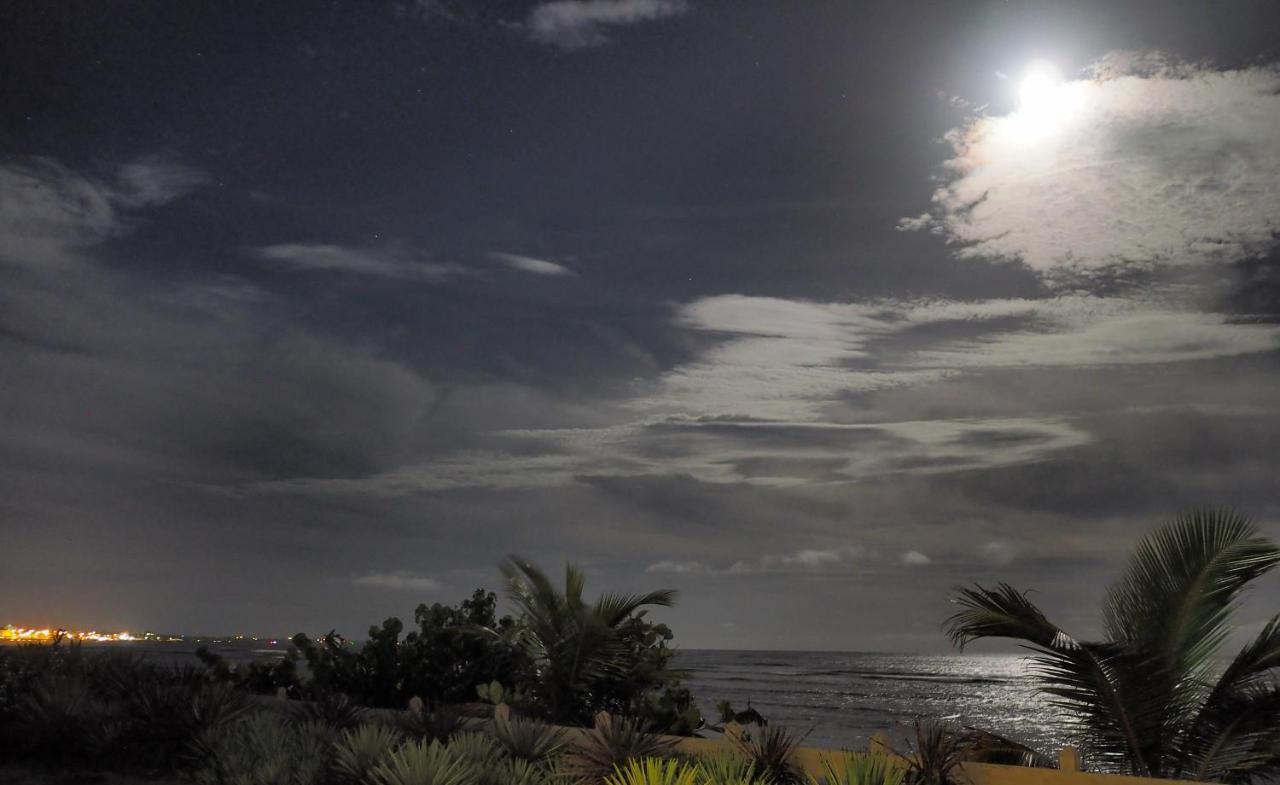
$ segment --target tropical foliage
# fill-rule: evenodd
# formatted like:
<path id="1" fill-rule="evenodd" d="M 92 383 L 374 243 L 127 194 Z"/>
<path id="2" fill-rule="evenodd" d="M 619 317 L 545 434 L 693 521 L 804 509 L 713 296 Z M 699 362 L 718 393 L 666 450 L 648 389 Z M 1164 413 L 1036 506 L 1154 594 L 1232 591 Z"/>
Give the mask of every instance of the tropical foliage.
<path id="1" fill-rule="evenodd" d="M 752 762 L 754 770 L 759 777 L 775 785 L 798 785 L 807 781 L 796 759 L 796 753 L 804 738 L 781 726 L 765 726 L 728 735 L 729 739 L 740 754 Z"/>
<path id="2" fill-rule="evenodd" d="M 973 759 L 970 741 L 971 735 L 962 731 L 958 731 L 941 721 L 916 719 L 912 722 L 908 736 L 909 750 L 896 756 L 905 765 L 904 778 L 907 785 L 955 785 L 957 768 L 962 762 Z"/>
<path id="3" fill-rule="evenodd" d="M 597 782 L 634 760 L 673 755 L 674 741 L 651 732 L 641 720 L 604 715 L 569 748 L 561 770 L 571 779 L 578 782 Z"/>
<path id="4" fill-rule="evenodd" d="M 479 700 L 496 705 L 504 703 L 522 712 L 564 723 L 586 724 L 600 710 L 641 717 L 654 726 L 674 735 L 690 735 L 704 724 L 694 698 L 680 683 L 681 674 L 670 667 L 672 630 L 645 617 L 649 606 L 671 606 L 676 594 L 666 589 L 639 595 L 607 594 L 588 602 L 581 571 L 568 565 L 563 589 L 554 586 L 540 569 L 514 558 L 503 568 L 517 615 L 497 615 L 497 595 L 480 589 L 458 605 L 419 605 L 415 614 L 417 629 L 404 635 L 404 623 L 393 617 L 369 629 L 368 637 L 359 647 L 333 630 L 318 640 L 299 633 L 292 638 L 293 650 L 279 661 L 234 666 L 207 650 L 197 652 L 210 678 L 259 694 L 279 694 L 323 704 L 349 702 L 352 706 L 403 708 L 416 697 L 431 708 L 428 719 L 444 706 Z"/>
<path id="5" fill-rule="evenodd" d="M 557 588 L 545 573 L 528 562 L 513 557 L 503 568 L 509 597 L 520 612 L 519 624 L 510 636 L 522 649 L 534 666 L 529 691 L 550 720 L 585 725 L 598 710 L 637 714 L 649 693 L 670 683 L 677 676 L 666 669 L 673 652 L 667 645 L 672 633 L 665 626 L 650 624 L 644 617 L 648 606 L 671 607 L 677 596 L 673 590 L 659 590 L 642 594 L 605 594 L 590 602 L 584 597 L 585 577 L 581 569 L 566 565 L 563 588 Z M 493 639 L 507 639 L 500 631 L 490 631 Z"/>
<path id="6" fill-rule="evenodd" d="M 614 773 L 605 778 L 604 785 L 702 785 L 703 779 L 702 773 L 697 765 L 673 759 L 646 758 L 630 761 L 616 769 Z"/>
<path id="7" fill-rule="evenodd" d="M 822 777 L 809 776 L 809 785 L 902 785 L 907 770 L 905 766 L 888 756 L 882 755 L 846 753 L 840 757 L 825 758 L 822 762 Z"/>
<path id="8" fill-rule="evenodd" d="M 960 590 L 954 600 L 963 608 L 948 621 L 949 636 L 959 646 L 980 638 L 1008 638 L 1022 641 L 1037 653 L 1035 673 L 1043 690 L 1062 710 L 1089 764 L 1145 776 L 1246 783 L 1280 774 L 1280 617 L 1273 618 L 1222 670 L 1216 659 L 1227 637 L 1238 600 L 1248 585 L 1280 563 L 1280 548 L 1262 537 L 1247 519 L 1230 511 L 1197 511 L 1155 529 L 1139 543 L 1122 578 L 1111 587 L 1102 605 L 1103 640 L 1081 641 L 1053 622 L 1023 593 L 1003 582 L 994 588 L 977 587 Z"/>

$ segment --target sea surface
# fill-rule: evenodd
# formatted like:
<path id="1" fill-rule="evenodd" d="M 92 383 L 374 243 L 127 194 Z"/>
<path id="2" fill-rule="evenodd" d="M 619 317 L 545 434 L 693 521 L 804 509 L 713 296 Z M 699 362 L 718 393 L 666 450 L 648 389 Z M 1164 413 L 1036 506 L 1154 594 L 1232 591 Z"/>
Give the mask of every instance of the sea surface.
<path id="1" fill-rule="evenodd" d="M 817 652 L 681 650 L 674 665 L 690 673 L 687 682 L 709 721 L 718 716 L 715 704 L 728 699 L 737 712 L 752 706 L 771 723 L 807 733 L 806 746 L 863 749 L 874 732 L 885 731 L 898 743 L 909 722 L 918 717 L 944 719 L 953 724 L 986 729 L 1052 754 L 1064 744 L 1057 711 L 1038 695 L 1027 672 L 1027 658 L 1017 655 L 931 655 Z"/>

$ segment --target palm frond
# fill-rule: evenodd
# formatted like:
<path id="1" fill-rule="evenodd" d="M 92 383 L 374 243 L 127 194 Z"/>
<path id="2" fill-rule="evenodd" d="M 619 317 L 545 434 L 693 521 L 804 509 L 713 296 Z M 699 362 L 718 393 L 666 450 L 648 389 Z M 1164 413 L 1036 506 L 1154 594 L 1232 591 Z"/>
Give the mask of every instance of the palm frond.
<path id="1" fill-rule="evenodd" d="M 1178 774 L 1197 778 L 1229 782 L 1241 771 L 1269 767 L 1280 768 L 1280 700 L 1273 671 L 1280 667 L 1280 617 L 1273 617 L 1263 628 L 1257 637 L 1236 656 L 1215 684 L 1187 732 L 1182 745 Z"/>
<path id="2" fill-rule="evenodd" d="M 623 595 L 619 594 L 604 594 L 596 601 L 593 610 L 606 624 L 612 627 L 619 624 L 629 616 L 646 606 L 671 607 L 675 605 L 678 595 L 677 591 L 664 589 L 642 594 Z"/>
<path id="3" fill-rule="evenodd" d="M 1113 642 L 1138 640 L 1153 648 L 1154 665 L 1170 670 L 1175 679 L 1201 674 L 1227 635 L 1226 623 L 1244 586 L 1280 563 L 1280 548 L 1258 536 L 1256 528 L 1241 514 L 1224 511 L 1193 511 L 1153 531 L 1141 540 L 1131 558 L 1125 576 L 1109 590 L 1103 609 L 1105 635 Z"/>
<path id="4" fill-rule="evenodd" d="M 958 590 L 952 600 L 964 608 L 948 619 L 946 627 L 952 642 L 959 647 L 979 638 L 1005 638 L 1024 641 L 1036 654 L 1034 671 L 1044 692 L 1056 698 L 1055 703 L 1068 711 L 1076 723 L 1080 742 L 1098 756 L 1129 765 L 1136 773 L 1149 774 L 1147 732 L 1151 723 L 1161 721 L 1141 695 L 1122 695 L 1119 686 L 1134 668 L 1133 655 L 1122 646 L 1106 643 L 1082 643 L 1051 622 L 1026 596 L 1004 582 L 993 590 L 977 586 Z"/>

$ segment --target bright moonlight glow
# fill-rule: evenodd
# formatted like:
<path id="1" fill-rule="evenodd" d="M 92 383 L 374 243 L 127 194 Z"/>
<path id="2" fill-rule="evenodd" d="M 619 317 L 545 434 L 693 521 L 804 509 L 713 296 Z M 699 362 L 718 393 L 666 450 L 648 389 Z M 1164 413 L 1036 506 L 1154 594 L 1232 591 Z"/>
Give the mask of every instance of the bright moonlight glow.
<path id="1" fill-rule="evenodd" d="M 1017 93 L 1018 107 L 1009 118 L 1008 129 L 1023 142 L 1039 139 L 1061 128 L 1070 118 L 1077 106 L 1080 98 L 1079 84 L 1064 81 L 1061 73 L 1053 64 L 1046 61 L 1036 61 L 1029 66 L 1018 83 Z"/>
<path id="2" fill-rule="evenodd" d="M 1053 64 L 1043 61 L 1037 61 L 1030 66 L 1022 78 L 1018 90 L 1018 97 L 1022 108 L 1034 110 L 1052 103 L 1055 93 L 1063 81 L 1060 73 Z"/>

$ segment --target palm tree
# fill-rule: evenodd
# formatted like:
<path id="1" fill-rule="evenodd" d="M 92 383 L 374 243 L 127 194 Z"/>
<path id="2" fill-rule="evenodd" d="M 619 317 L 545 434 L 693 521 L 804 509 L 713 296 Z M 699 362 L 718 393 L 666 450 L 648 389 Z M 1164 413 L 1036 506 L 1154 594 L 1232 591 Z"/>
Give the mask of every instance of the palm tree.
<path id="1" fill-rule="evenodd" d="M 979 587 L 958 590 L 953 600 L 964 608 L 947 621 L 949 636 L 958 647 L 978 638 L 1009 638 L 1023 641 L 1036 655 L 1034 671 L 1042 691 L 1067 712 L 1073 733 L 1085 754 L 1107 768 L 1145 776 L 1245 783 L 1280 773 L 1280 616 L 1271 619 L 1256 637 L 1220 672 L 1215 667 L 1215 657 L 1228 634 L 1238 598 L 1248 584 L 1280 563 L 1280 548 L 1261 536 L 1246 518 L 1230 511 L 1195 511 L 1153 530 L 1137 546 L 1123 578 L 1111 586 L 1103 604 L 1103 641 L 1081 642 L 1053 623 L 1023 594 L 1004 582 L 994 589 Z"/>
<path id="2" fill-rule="evenodd" d="M 590 604 L 583 597 L 585 580 L 582 570 L 566 564 L 563 590 L 558 590 L 538 567 L 512 556 L 502 568 L 509 597 L 521 612 L 522 619 L 517 640 L 535 663 L 539 691 L 550 718 L 557 721 L 585 721 L 598 706 L 593 696 L 607 680 L 627 677 L 632 664 L 629 651 L 618 634 L 618 627 L 646 606 L 672 607 L 678 594 L 672 590 L 659 590 L 640 595 L 604 594 Z"/>

